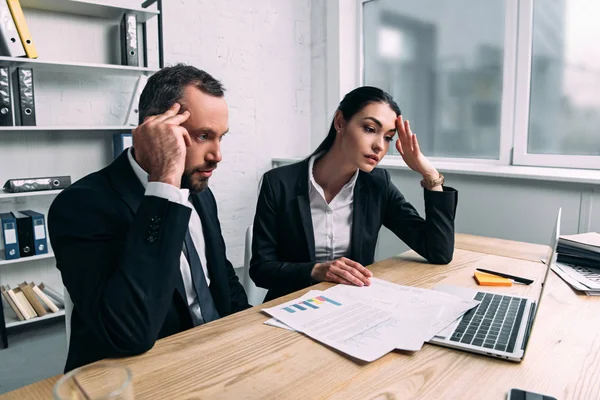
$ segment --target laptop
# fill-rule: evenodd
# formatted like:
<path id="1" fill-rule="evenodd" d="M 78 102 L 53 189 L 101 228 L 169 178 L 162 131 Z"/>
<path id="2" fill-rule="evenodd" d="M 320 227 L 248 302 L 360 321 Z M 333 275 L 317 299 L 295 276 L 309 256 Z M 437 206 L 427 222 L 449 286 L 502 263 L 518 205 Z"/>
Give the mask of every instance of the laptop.
<path id="1" fill-rule="evenodd" d="M 456 295 L 462 298 L 479 300 L 480 304 L 466 313 L 450 327 L 443 332 L 448 332 L 445 337 L 437 336 L 430 340 L 429 343 L 513 361 L 519 362 L 523 359 L 540 303 L 545 289 L 545 285 L 551 266 L 555 262 L 556 252 L 560 231 L 561 209 L 559 209 L 546 260 L 546 270 L 543 276 L 540 293 L 536 302 L 522 297 L 502 294 L 449 285 L 438 285 L 435 289 Z"/>

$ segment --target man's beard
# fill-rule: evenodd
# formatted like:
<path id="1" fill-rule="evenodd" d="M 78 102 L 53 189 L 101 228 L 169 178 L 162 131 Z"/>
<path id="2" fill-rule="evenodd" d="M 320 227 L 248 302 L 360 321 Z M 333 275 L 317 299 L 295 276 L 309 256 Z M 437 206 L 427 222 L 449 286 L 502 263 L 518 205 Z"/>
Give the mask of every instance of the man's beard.
<path id="1" fill-rule="evenodd" d="M 181 179 L 181 189 L 189 189 L 190 194 L 198 193 L 206 189 L 208 185 L 209 178 L 200 177 L 195 175 L 195 173 L 207 170 L 216 168 L 217 164 L 209 162 L 209 163 L 186 170 L 184 172 Z"/>

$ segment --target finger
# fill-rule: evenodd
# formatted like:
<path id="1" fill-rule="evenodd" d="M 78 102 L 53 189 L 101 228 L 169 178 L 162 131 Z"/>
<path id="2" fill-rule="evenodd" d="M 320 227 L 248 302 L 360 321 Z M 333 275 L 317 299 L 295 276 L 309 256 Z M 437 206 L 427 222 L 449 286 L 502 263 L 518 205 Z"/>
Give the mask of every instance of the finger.
<path id="1" fill-rule="evenodd" d="M 402 155 L 404 155 L 402 146 L 400 138 L 399 137 L 396 141 L 396 148 L 398 152 Z"/>
<path id="2" fill-rule="evenodd" d="M 338 276 L 340 278 L 348 282 L 349 285 L 357 286 L 361 287 L 365 284 L 359 279 L 346 270 L 338 267 L 336 267 L 331 269 L 331 272 Z"/>
<path id="3" fill-rule="evenodd" d="M 418 154 L 420 151 L 420 146 L 419 146 L 416 134 L 413 134 L 413 147 L 416 153 Z"/>
<path id="4" fill-rule="evenodd" d="M 399 116 L 397 120 L 397 124 L 398 138 L 403 141 L 405 141 L 407 137 L 407 133 L 405 125 L 405 122 L 402 116 Z"/>
<path id="5" fill-rule="evenodd" d="M 334 273 L 330 271 L 326 275 L 324 280 L 330 282 L 338 283 L 353 286 L 355 285 L 353 283 Z"/>
<path id="6" fill-rule="evenodd" d="M 363 276 L 367 277 L 371 277 L 372 275 L 371 271 L 370 271 L 359 263 L 353 260 L 349 259 L 345 257 L 343 257 L 340 259 L 346 263 L 346 264 L 360 272 Z"/>
<path id="7" fill-rule="evenodd" d="M 176 102 L 167 110 L 163 113 L 156 116 L 156 120 L 158 121 L 162 121 L 168 118 L 178 115 L 181 106 L 180 104 Z"/>
<path id="8" fill-rule="evenodd" d="M 183 128 L 182 134 L 184 141 L 186 147 L 191 147 L 192 143 L 192 140 L 187 129 Z"/>
<path id="9" fill-rule="evenodd" d="M 408 143 L 409 149 L 412 153 L 414 150 L 412 142 L 412 136 L 413 136 L 412 132 L 410 128 L 410 124 L 408 120 L 406 120 L 405 123 L 405 130 L 407 134 Z"/>
<path id="10" fill-rule="evenodd" d="M 167 118 L 162 121 L 163 123 L 167 123 L 173 125 L 180 125 L 187 120 L 188 120 L 191 114 L 188 110 L 185 110 L 185 111 L 179 114 Z"/>
<path id="11" fill-rule="evenodd" d="M 402 115 L 399 115 L 396 120 L 396 127 L 398 134 L 399 138 L 401 134 L 402 133 L 404 132 L 403 118 Z"/>
<path id="12" fill-rule="evenodd" d="M 150 115 L 152 116 L 148 116 L 144 118 L 143 123 L 151 122 L 159 117 L 156 115 Z"/>
<path id="13" fill-rule="evenodd" d="M 363 286 L 368 283 L 368 279 L 364 276 L 356 269 L 344 263 L 344 264 L 339 265 L 340 270 L 342 270 L 344 274 L 343 276 L 358 286 Z"/>

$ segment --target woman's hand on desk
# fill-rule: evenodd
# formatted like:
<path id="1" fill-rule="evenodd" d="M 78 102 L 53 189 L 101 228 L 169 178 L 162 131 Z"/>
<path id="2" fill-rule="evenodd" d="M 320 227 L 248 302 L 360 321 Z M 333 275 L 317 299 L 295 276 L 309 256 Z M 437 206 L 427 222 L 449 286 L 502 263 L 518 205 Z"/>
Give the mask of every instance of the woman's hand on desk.
<path id="1" fill-rule="evenodd" d="M 324 281 L 360 286 L 370 285 L 370 281 L 369 279 L 372 275 L 371 271 L 364 267 L 359 263 L 344 257 L 342 257 L 336 260 L 315 264 L 311 273 L 311 278 L 316 281 Z"/>

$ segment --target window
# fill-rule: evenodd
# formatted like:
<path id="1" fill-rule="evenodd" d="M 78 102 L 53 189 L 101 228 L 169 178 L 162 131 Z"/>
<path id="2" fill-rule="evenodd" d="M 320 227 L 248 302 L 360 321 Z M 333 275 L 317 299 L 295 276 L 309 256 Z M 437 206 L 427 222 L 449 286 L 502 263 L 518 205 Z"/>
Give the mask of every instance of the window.
<path id="1" fill-rule="evenodd" d="M 503 74 L 504 28 L 504 11 L 502 2 L 495 0 L 377 0 L 363 3 L 364 64 L 363 77 L 364 84 L 380 87 L 394 96 L 406 118 L 410 120 L 424 153 L 430 156 L 498 159 L 500 153 L 501 109 Z M 392 152 L 396 153 L 395 147 L 391 146 Z"/>
<path id="2" fill-rule="evenodd" d="M 600 16 L 600 3 L 596 0 L 568 0 L 535 1 L 533 11 L 533 33 L 530 100 L 527 151 L 534 154 L 591 155 L 600 156 L 600 53 L 599 49 L 600 37 L 600 28 L 597 23 Z"/>
<path id="3" fill-rule="evenodd" d="M 466 159 L 499 164 L 534 165 L 600 169 L 600 53 L 597 49 L 600 42 L 600 2 L 592 0 L 362 0 L 362 84 L 378 86 L 392 94 L 417 135 L 423 151 L 427 156 L 449 159 Z M 396 154 L 396 149 L 391 146 L 390 153 Z"/>

